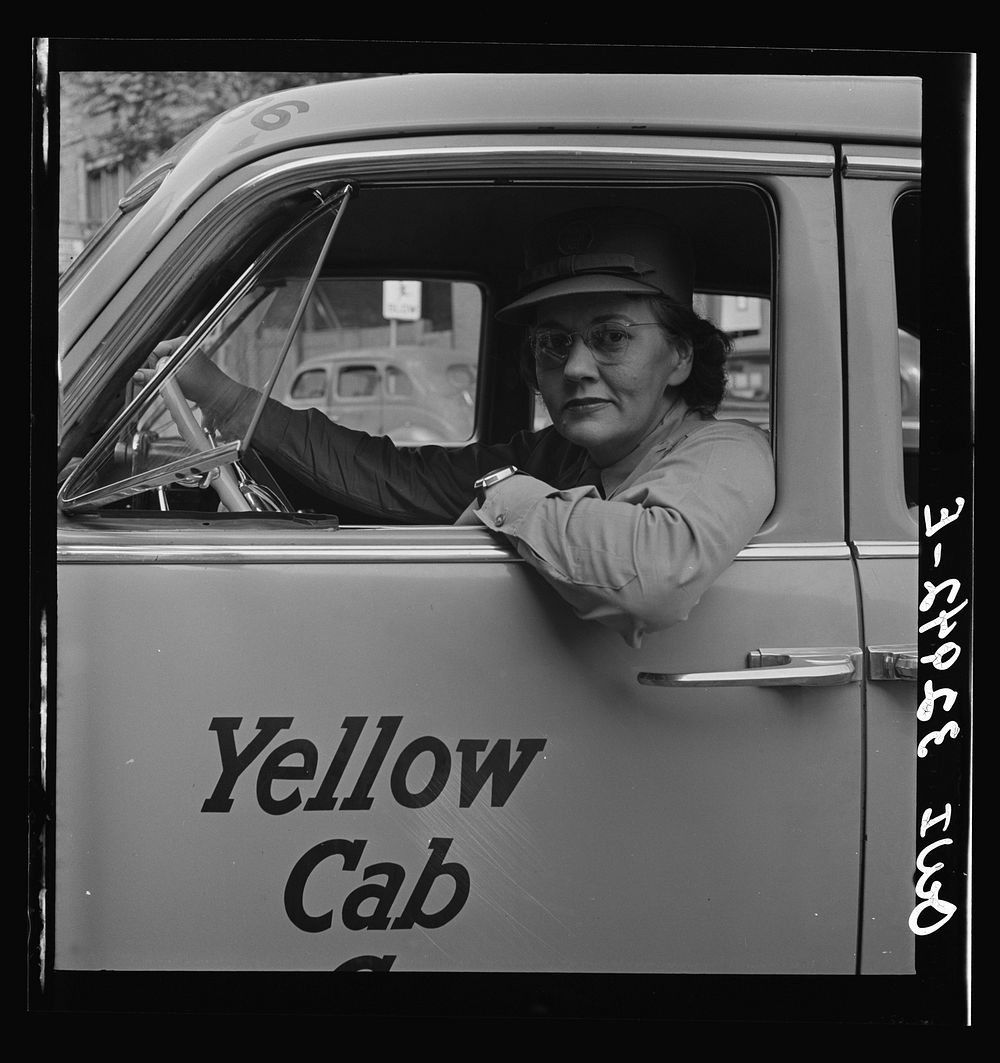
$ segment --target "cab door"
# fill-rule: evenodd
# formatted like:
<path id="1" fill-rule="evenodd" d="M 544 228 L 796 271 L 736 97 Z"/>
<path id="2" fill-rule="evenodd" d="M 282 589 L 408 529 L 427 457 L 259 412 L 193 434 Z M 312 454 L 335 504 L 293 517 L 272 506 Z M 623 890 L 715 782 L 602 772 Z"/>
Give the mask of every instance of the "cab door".
<path id="1" fill-rule="evenodd" d="M 67 970 L 327 970 L 744 973 L 855 973 L 862 837 L 863 693 L 856 575 L 845 527 L 840 289 L 832 149 L 794 145 L 801 174 L 746 173 L 773 205 L 776 268 L 772 435 L 778 478 L 776 507 L 764 527 L 683 624 L 649 637 L 637 652 L 608 630 L 577 620 L 509 547 L 482 528 L 302 527 L 291 522 L 92 513 L 64 516 L 60 528 L 57 806 L 56 967 Z"/>

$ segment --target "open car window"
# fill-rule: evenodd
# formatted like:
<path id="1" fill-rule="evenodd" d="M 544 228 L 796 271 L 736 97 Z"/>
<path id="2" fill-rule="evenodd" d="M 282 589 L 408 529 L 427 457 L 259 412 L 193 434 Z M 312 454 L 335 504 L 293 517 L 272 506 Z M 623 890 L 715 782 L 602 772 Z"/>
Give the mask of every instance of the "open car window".
<path id="1" fill-rule="evenodd" d="M 126 355 L 131 381 L 118 398 L 109 385 L 101 410 L 86 427 L 96 445 L 80 446 L 59 497 L 65 510 L 107 507 L 164 512 L 218 509 L 220 481 L 233 480 L 255 510 L 259 498 L 243 475 L 262 455 L 280 488 L 278 509 L 339 515 L 343 523 L 371 523 L 371 513 L 332 502 L 268 455 L 248 454 L 261 401 L 241 439 L 221 432 L 195 408 L 185 430 L 184 399 L 169 400 L 172 377 L 200 350 L 231 378 L 297 411 L 314 410 L 338 425 L 389 439 L 400 446 L 461 447 L 471 442 L 505 443 L 521 430 L 544 427 L 548 418 L 534 399 L 524 368 L 524 332 L 496 322 L 495 311 L 512 297 L 523 265 L 523 238 L 544 216 L 597 203 L 626 204 L 659 213 L 690 231 L 701 286 L 696 309 L 733 336 L 729 392 L 719 416 L 741 418 L 768 430 L 771 426 L 771 327 L 774 227 L 768 192 L 748 182 L 670 183 L 593 188 L 583 181 L 546 188 L 528 183 L 501 188 L 489 181 L 391 185 L 358 181 L 348 193 L 341 184 L 323 205 L 307 187 L 259 198 L 245 224 L 246 234 L 272 224 L 279 235 L 249 266 L 240 257 L 240 226 L 203 241 L 207 248 L 224 239 L 234 253 L 216 252 L 236 280 L 212 290 L 213 276 L 200 276 L 160 297 L 164 323 Z M 187 336 L 168 366 L 140 368 L 158 342 Z M 129 336 L 127 318 L 118 330 Z M 730 235 L 743 234 L 737 248 Z"/>

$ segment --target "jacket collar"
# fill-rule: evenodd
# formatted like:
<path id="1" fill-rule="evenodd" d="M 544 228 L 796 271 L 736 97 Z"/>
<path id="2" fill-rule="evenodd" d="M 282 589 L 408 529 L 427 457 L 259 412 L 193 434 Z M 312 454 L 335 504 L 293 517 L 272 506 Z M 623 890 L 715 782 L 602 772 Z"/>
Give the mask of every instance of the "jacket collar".
<path id="1" fill-rule="evenodd" d="M 633 475 L 649 466 L 674 447 L 705 419 L 699 412 L 691 409 L 681 397 L 677 395 L 677 399 L 664 416 L 630 453 L 612 465 L 600 470 L 605 497 L 609 498 L 624 485 Z"/>

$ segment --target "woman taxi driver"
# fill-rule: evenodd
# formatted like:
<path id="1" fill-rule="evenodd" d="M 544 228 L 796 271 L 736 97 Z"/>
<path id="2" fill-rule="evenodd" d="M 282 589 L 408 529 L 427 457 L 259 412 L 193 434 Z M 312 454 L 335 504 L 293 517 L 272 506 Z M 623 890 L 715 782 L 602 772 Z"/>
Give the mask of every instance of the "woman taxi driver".
<path id="1" fill-rule="evenodd" d="M 503 536 L 582 618 L 601 621 L 638 647 L 645 632 L 683 620 L 712 583 L 759 529 L 774 501 L 773 463 L 767 437 L 749 423 L 713 418 L 724 391 L 727 338 L 691 309 L 692 273 L 684 241 L 659 216 L 633 210 L 600 209 L 559 216 L 541 225 L 529 238 L 520 293 L 497 317 L 528 326 L 524 373 L 540 393 L 553 424 L 539 432 L 522 432 L 505 444 L 474 443 L 457 450 L 428 446 L 410 449 L 336 425 L 316 410 L 292 411 L 269 399 L 255 431 L 254 444 L 265 456 L 334 501 L 398 523 L 480 523 Z M 248 421 L 258 394 L 226 378 L 207 358 L 196 357 L 180 374 L 182 390 L 216 420 L 237 433 Z M 156 350 L 166 354 L 174 340 Z"/>

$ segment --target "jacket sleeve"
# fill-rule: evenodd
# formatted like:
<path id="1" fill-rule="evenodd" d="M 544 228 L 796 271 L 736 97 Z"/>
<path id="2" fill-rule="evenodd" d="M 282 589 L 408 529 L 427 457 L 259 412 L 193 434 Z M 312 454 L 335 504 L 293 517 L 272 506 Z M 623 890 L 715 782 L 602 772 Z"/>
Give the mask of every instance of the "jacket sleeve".
<path id="1" fill-rule="evenodd" d="M 522 436 L 505 445 L 474 444 L 457 450 L 439 447 L 397 448 L 391 441 L 335 425 L 316 410 L 294 411 L 268 400 L 255 431 L 254 442 L 266 456 L 326 496 L 384 519 L 407 523 L 450 523 L 475 519 L 512 542 L 521 557 L 542 575 L 581 618 L 595 620 L 619 632 L 631 646 L 640 646 L 644 634 L 684 620 L 704 593 L 759 529 L 775 501 L 773 463 L 766 436 L 749 425 L 715 421 L 682 440 L 607 500 L 592 485 L 559 489 L 527 473 L 507 479 L 491 490 L 483 507 L 472 506 L 474 479 L 491 469 L 507 464 L 530 465 L 530 443 Z M 259 395 L 236 384 L 213 403 L 211 411 L 231 431 L 244 431 Z"/>
<path id="2" fill-rule="evenodd" d="M 471 444 L 457 449 L 426 445 L 415 449 L 398 447 L 385 437 L 373 436 L 338 425 L 316 410 L 292 410 L 273 400 L 268 400 L 253 433 L 253 444 L 264 456 L 322 495 L 351 508 L 371 513 L 375 518 L 401 523 L 453 523 L 473 500 L 475 479 L 491 469 L 524 460 L 524 446 Z M 232 435 L 245 433 L 261 393 L 228 380 L 205 408 L 214 421 Z"/>
<path id="3" fill-rule="evenodd" d="M 629 644 L 638 648 L 644 634 L 684 620 L 708 588 L 760 528 L 774 502 L 773 461 L 765 435 L 750 426 L 715 422 L 708 429 L 691 434 L 611 499 L 603 500 L 593 486 L 557 490 L 529 476 L 516 476 L 495 486 L 476 515 L 486 526 L 510 538 L 521 556 L 554 587 L 581 618 L 599 621 L 619 632 Z"/>

